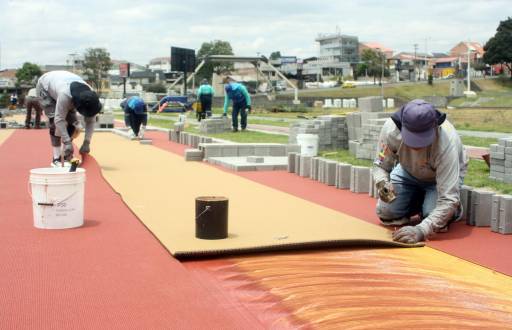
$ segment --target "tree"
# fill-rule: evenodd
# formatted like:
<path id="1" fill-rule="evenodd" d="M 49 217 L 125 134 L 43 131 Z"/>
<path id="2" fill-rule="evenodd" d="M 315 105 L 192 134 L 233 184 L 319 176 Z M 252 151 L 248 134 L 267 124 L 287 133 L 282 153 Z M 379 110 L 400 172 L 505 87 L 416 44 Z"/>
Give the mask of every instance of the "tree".
<path id="1" fill-rule="evenodd" d="M 220 40 L 215 40 L 210 42 L 204 42 L 198 52 L 197 55 L 201 61 L 209 55 L 234 55 L 232 48 L 229 42 Z M 208 61 L 201 69 L 197 74 L 200 79 L 211 79 L 213 72 L 219 74 L 224 71 L 232 70 L 234 64 L 223 62 L 214 62 Z"/>
<path id="2" fill-rule="evenodd" d="M 110 70 L 112 63 L 110 57 L 110 55 L 106 49 L 102 48 L 89 48 L 85 51 L 84 58 L 84 65 L 83 63 L 84 72 L 87 76 L 89 81 L 93 84 L 98 92 L 100 92 L 102 79 L 107 78 L 108 74 L 108 70 Z"/>
<path id="3" fill-rule="evenodd" d="M 382 69 L 385 64 L 385 55 L 381 52 L 377 52 L 372 49 L 364 49 L 361 55 L 361 59 L 364 65 L 365 66 L 358 66 L 358 73 L 361 73 L 360 70 L 365 69 L 368 75 L 374 77 L 374 84 L 377 76 L 379 78 L 379 82 L 382 74 Z"/>
<path id="4" fill-rule="evenodd" d="M 483 58 L 485 63 L 492 65 L 496 64 L 500 64 L 504 65 L 509 69 L 512 80 L 512 18 L 509 17 L 506 21 L 501 21 L 494 36 L 488 40 L 484 47 L 485 53 Z"/>
<path id="5" fill-rule="evenodd" d="M 43 74 L 42 73 L 42 72 L 38 65 L 27 62 L 25 62 L 22 67 L 21 69 L 17 70 L 16 75 L 18 85 L 22 83 L 27 84 L 31 84 L 31 85 L 35 84 L 35 79 Z"/>
<path id="6" fill-rule="evenodd" d="M 274 51 L 276 52 L 272 52 L 269 57 L 270 60 L 276 60 L 280 58 L 281 58 L 281 54 L 280 51 Z"/>

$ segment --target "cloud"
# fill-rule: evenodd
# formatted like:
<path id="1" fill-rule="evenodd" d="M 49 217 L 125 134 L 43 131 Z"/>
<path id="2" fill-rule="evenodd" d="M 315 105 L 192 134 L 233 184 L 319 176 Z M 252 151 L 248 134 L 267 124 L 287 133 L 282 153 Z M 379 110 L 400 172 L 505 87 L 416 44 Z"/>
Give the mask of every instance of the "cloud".
<path id="1" fill-rule="evenodd" d="M 447 51 L 459 41 L 469 39 L 483 43 L 493 35 L 500 20 L 505 20 L 502 8 L 508 8 L 509 0 L 423 0 L 419 1 L 391 0 L 386 1 L 374 0 L 317 1 L 291 0 L 248 2 L 229 0 L 218 2 L 193 0 L 183 1 L 155 0 L 139 1 L 91 0 L 83 2 L 48 0 L 44 1 L 28 0 L 2 0 L 0 4 L 0 34 L 1 56 L 0 68 L 17 67 L 26 61 L 42 64 L 55 64 L 64 63 L 68 53 L 83 53 L 88 47 L 106 47 L 113 59 L 123 59 L 142 64 L 147 64 L 152 57 L 169 56 L 171 45 L 198 49 L 204 41 L 225 40 L 230 42 L 236 54 L 241 55 L 269 54 L 278 50 L 283 54 L 303 57 L 317 55 L 318 46 L 314 41 L 318 34 L 335 32 L 337 27 L 342 33 L 358 36 L 360 41 L 376 41 L 397 51 L 412 51 L 417 43 L 419 51 Z"/>

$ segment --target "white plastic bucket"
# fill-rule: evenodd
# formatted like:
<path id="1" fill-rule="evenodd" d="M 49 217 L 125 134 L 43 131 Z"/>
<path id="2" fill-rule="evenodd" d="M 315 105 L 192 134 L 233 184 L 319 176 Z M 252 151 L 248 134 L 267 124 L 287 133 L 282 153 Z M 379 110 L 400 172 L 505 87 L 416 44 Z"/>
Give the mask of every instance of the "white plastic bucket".
<path id="1" fill-rule="evenodd" d="M 84 203 L 85 169 L 79 168 L 74 172 L 69 172 L 69 168 L 38 168 L 30 170 L 30 179 L 33 208 L 34 226 L 41 229 L 62 229 L 78 227 L 82 226 L 84 222 Z"/>
<path id="2" fill-rule="evenodd" d="M 308 156 L 313 156 L 311 157 L 317 156 L 318 152 L 318 139 L 319 141 L 318 135 L 312 134 L 297 134 L 297 144 L 300 145 L 301 151 L 301 155 Z"/>

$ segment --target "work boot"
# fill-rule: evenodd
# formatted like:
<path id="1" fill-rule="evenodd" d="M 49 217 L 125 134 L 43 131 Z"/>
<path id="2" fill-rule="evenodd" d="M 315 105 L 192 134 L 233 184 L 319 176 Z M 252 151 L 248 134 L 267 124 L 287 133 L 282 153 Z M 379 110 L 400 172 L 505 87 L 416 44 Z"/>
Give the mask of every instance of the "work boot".
<path id="1" fill-rule="evenodd" d="M 51 163 L 50 165 L 55 168 L 58 167 L 62 167 L 61 159 L 59 158 L 54 158 Z"/>
<path id="2" fill-rule="evenodd" d="M 238 132 L 238 128 L 232 128 L 232 132 Z"/>

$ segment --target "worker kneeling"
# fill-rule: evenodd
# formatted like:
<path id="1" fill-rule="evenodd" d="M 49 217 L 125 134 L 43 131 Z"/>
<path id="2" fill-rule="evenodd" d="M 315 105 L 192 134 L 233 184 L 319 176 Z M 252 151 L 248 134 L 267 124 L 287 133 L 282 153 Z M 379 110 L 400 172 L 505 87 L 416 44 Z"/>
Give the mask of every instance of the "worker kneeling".
<path id="1" fill-rule="evenodd" d="M 460 190 L 467 167 L 467 160 L 464 148 L 454 127 L 446 118 L 446 114 L 435 109 L 433 105 L 423 100 L 412 100 L 391 116 L 385 123 L 380 134 L 377 157 L 374 162 L 373 173 L 379 194 L 376 212 L 384 225 L 406 225 L 393 233 L 393 240 L 405 243 L 414 243 L 425 240 L 434 233 L 445 231 L 449 223 L 459 220 L 462 216 L 462 210 L 460 202 Z M 421 220 L 419 224 L 413 225 L 413 218 Z"/>
<path id="2" fill-rule="evenodd" d="M 147 113 L 147 106 L 141 97 L 134 96 L 121 101 L 121 107 L 124 111 L 125 115 L 125 125 L 131 128 L 130 133 L 130 139 L 143 139 L 147 123 L 148 118 Z"/>

